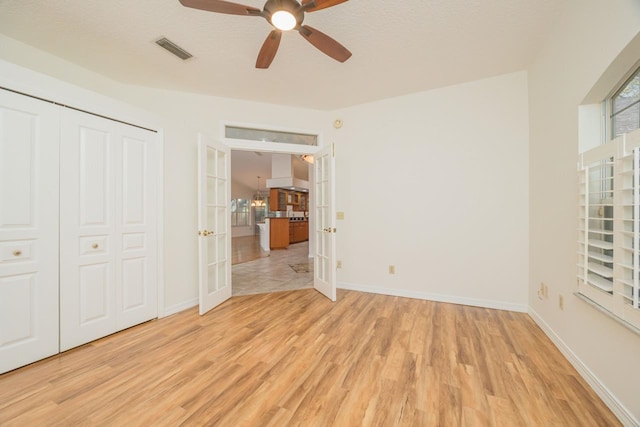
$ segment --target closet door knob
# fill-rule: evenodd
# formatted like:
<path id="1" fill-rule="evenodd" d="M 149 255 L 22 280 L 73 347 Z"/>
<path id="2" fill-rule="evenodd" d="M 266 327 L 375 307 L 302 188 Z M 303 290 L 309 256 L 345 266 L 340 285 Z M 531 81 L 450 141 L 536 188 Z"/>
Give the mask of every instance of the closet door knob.
<path id="1" fill-rule="evenodd" d="M 17 257 L 22 255 L 22 254 L 21 250 L 14 250 L 12 253 L 13 255 Z"/>
<path id="2" fill-rule="evenodd" d="M 92 243 L 92 248 L 95 249 L 96 249 L 100 246 L 96 243 L 94 243 L 93 245 Z"/>

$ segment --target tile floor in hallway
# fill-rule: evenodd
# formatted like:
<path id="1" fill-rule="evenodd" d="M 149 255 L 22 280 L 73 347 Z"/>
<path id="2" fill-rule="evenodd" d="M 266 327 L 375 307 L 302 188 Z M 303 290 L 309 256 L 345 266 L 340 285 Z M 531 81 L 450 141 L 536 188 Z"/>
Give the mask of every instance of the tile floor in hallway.
<path id="1" fill-rule="evenodd" d="M 252 261 L 234 265 L 232 269 L 232 295 L 236 296 L 310 288 L 313 288 L 313 259 L 308 257 L 308 241 L 290 245 L 288 249 L 272 250 L 270 256 Z"/>

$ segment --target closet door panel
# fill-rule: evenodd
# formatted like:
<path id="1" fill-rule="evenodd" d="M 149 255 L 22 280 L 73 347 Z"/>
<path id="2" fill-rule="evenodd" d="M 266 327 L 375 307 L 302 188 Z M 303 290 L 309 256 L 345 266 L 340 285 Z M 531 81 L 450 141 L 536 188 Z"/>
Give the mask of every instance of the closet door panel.
<path id="1" fill-rule="evenodd" d="M 116 328 L 115 306 L 116 302 L 114 263 L 116 258 L 114 249 L 115 233 L 114 224 L 115 176 L 113 167 L 117 138 L 107 120 L 74 111 L 65 110 L 62 115 L 60 156 L 61 160 L 61 172 L 60 269 L 61 274 L 60 293 L 60 344 L 63 351 L 115 332 Z"/>
<path id="2" fill-rule="evenodd" d="M 2 330 L 1 344 L 6 345 L 12 343 L 17 343 L 32 338 L 36 329 L 34 312 L 37 308 L 35 303 L 37 290 L 35 285 L 36 277 L 34 273 L 26 273 L 7 276 L 0 278 L 0 308 L 0 323 L 4 326 Z"/>
<path id="3" fill-rule="evenodd" d="M 79 154 L 77 163 L 79 192 L 78 197 L 79 226 L 82 230 L 93 226 L 104 227 L 105 231 L 112 225 L 113 177 L 111 170 L 111 160 L 113 148 L 112 133 L 108 131 L 94 129 L 80 125 L 77 130 L 78 134 L 77 148 Z"/>
<path id="4" fill-rule="evenodd" d="M 112 299 L 109 294 L 112 280 L 112 275 L 109 263 L 94 263 L 80 266 L 78 270 L 79 274 L 78 286 L 79 322 L 79 326 L 91 328 L 92 324 L 103 321 L 108 321 L 112 311 L 111 306 Z"/>
<path id="5" fill-rule="evenodd" d="M 157 317 L 156 246 L 156 223 L 154 211 L 156 200 L 156 161 L 155 133 L 101 118 L 71 111 L 63 115 L 61 151 L 62 171 L 61 209 L 64 214 L 61 220 L 61 348 L 68 349 Z"/>
<path id="6" fill-rule="evenodd" d="M 59 349 L 58 340 L 58 155 L 59 114 L 57 108 L 50 104 L 0 89 L 0 374 L 57 353 Z"/>
<path id="7" fill-rule="evenodd" d="M 120 176 L 121 204 L 117 214 L 119 246 L 119 270 L 121 275 L 118 290 L 118 328 L 122 329 L 157 317 L 156 241 L 157 225 L 155 212 L 157 188 L 156 183 L 157 152 L 154 133 L 124 125 L 121 129 L 121 161 Z"/>

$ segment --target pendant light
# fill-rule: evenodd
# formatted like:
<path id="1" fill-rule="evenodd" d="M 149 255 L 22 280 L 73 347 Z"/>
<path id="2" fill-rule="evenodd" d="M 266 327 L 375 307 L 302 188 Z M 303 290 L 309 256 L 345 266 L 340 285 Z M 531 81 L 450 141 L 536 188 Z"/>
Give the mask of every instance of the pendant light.
<path id="1" fill-rule="evenodd" d="M 258 188 L 257 192 L 254 196 L 254 198 L 252 201 L 251 206 L 256 207 L 263 207 L 266 205 L 265 200 L 261 195 L 260 190 L 260 176 L 257 177 L 258 181 Z"/>

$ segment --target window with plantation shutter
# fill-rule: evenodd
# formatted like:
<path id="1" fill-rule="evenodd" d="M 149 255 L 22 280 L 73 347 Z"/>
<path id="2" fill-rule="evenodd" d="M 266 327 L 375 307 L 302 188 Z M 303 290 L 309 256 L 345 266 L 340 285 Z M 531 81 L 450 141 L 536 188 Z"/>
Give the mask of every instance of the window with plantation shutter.
<path id="1" fill-rule="evenodd" d="M 578 283 L 578 294 L 596 304 L 604 310 L 635 328 L 640 329 L 640 303 L 639 299 L 640 283 L 640 130 L 636 130 L 579 155 L 579 192 Z"/>

